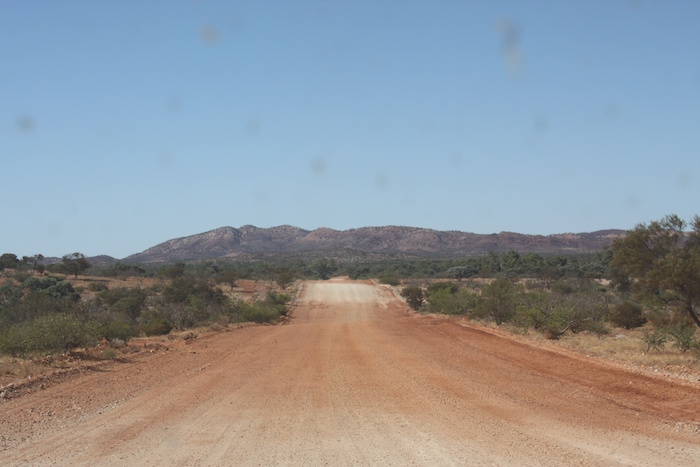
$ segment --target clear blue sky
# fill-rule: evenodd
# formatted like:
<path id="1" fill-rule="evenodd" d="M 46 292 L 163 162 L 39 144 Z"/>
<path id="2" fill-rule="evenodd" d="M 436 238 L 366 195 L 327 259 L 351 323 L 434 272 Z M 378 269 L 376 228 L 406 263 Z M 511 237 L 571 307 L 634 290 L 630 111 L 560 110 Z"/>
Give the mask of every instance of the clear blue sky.
<path id="1" fill-rule="evenodd" d="M 629 227 L 674 213 L 688 220 L 700 210 L 700 2 L 696 1 L 239 1 L 0 1 L 0 252 L 57 256 L 76 251 L 122 258 L 166 240 L 226 226 L 290 224 L 308 229 L 400 225 L 485 233 L 505 231 L 546 234 Z"/>

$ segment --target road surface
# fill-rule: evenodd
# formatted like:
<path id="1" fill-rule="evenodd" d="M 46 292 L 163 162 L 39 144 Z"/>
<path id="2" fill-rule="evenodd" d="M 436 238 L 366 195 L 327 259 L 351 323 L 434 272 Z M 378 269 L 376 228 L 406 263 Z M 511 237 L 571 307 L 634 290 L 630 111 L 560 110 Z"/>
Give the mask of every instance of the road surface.
<path id="1" fill-rule="evenodd" d="M 453 320 L 412 314 L 389 288 L 345 280 L 304 283 L 288 325 L 254 326 L 210 335 L 163 349 L 142 351 L 124 361 L 97 368 L 18 397 L 0 401 L 0 464 L 5 465 L 599 465 L 698 465 L 700 461 L 700 387 L 623 371 L 588 358 L 540 348 Z"/>

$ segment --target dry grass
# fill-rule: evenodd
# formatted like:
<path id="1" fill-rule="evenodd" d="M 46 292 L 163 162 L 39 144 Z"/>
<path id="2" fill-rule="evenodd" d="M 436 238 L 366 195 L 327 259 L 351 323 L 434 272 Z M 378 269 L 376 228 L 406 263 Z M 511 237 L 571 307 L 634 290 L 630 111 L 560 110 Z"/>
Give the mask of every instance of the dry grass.
<path id="1" fill-rule="evenodd" d="M 683 352 L 673 346 L 669 341 L 662 350 L 651 350 L 647 352 L 647 346 L 642 339 L 645 328 L 629 330 L 618 328 L 613 328 L 611 333 L 606 336 L 599 337 L 589 333 L 567 334 L 560 339 L 559 344 L 565 347 L 580 353 L 649 367 L 658 368 L 672 366 L 679 366 L 691 368 L 700 371 L 700 356 L 697 351 L 691 351 Z"/>
<path id="2" fill-rule="evenodd" d="M 16 379 L 22 379 L 42 373 L 44 367 L 30 360 L 0 356 L 0 387 L 6 379 L 8 381 Z"/>

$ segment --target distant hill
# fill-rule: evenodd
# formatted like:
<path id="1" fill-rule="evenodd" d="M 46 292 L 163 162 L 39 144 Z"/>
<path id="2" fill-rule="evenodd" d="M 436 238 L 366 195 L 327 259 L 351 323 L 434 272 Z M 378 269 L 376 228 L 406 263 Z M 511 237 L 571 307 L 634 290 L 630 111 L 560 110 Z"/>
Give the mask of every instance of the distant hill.
<path id="1" fill-rule="evenodd" d="M 404 256 L 446 258 L 483 255 L 489 252 L 504 252 L 510 250 L 547 254 L 566 253 L 583 253 L 597 251 L 609 246 L 614 238 L 624 235 L 624 230 L 606 230 L 589 233 L 571 233 L 543 236 L 503 232 L 496 234 L 479 234 L 456 231 L 440 231 L 429 229 L 397 226 L 367 227 L 341 231 L 325 228 L 310 231 L 287 225 L 269 228 L 263 228 L 248 225 L 238 228 L 224 227 L 198 234 L 166 241 L 139 253 L 127 257 L 123 261 L 141 263 L 225 259 L 233 259 L 265 255 L 292 255 L 301 254 L 335 256 L 354 254 L 361 256 Z"/>

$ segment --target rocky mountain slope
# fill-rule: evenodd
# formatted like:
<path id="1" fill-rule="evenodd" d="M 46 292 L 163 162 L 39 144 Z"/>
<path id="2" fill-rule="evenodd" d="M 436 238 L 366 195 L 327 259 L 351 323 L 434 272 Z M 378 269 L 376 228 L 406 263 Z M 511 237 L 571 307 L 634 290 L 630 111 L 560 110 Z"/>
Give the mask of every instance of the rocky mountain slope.
<path id="1" fill-rule="evenodd" d="M 310 231 L 288 225 L 269 228 L 263 228 L 247 225 L 239 228 L 223 227 L 203 233 L 170 240 L 128 257 L 124 261 L 141 263 L 220 259 L 230 259 L 271 254 L 315 254 L 336 255 L 346 252 L 378 255 L 404 255 L 443 258 L 483 255 L 491 251 L 498 252 L 513 250 L 520 252 L 555 253 L 582 253 L 596 251 L 610 245 L 614 238 L 625 234 L 623 230 L 607 230 L 589 233 L 547 235 L 529 235 L 507 232 L 495 234 L 479 234 L 456 231 L 440 231 L 429 229 L 397 226 L 367 227 L 341 231 L 325 228 Z"/>

